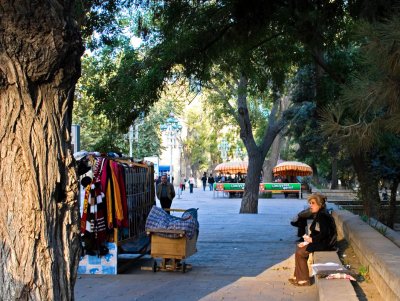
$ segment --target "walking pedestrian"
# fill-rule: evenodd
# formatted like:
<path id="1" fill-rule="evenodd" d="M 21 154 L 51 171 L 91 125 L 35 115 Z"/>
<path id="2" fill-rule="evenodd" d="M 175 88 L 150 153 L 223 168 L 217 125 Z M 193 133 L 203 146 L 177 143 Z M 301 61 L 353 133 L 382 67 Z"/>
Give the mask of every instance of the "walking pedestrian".
<path id="1" fill-rule="evenodd" d="M 185 191 L 186 179 L 187 178 L 184 178 L 181 183 L 180 185 L 181 187 L 181 191 Z"/>
<path id="2" fill-rule="evenodd" d="M 161 178 L 161 183 L 157 185 L 156 193 L 157 197 L 160 201 L 161 206 L 164 210 L 166 209 L 170 209 L 171 207 L 172 201 L 175 196 L 175 192 L 174 187 L 172 183 L 167 182 L 167 175 L 162 175 Z M 167 211 L 168 215 L 169 214 L 171 212 Z"/>
<path id="3" fill-rule="evenodd" d="M 203 186 L 203 191 L 205 191 L 207 182 L 207 177 L 206 172 L 204 172 L 202 177 L 201 179 Z"/>
<path id="4" fill-rule="evenodd" d="M 189 185 L 190 193 L 193 193 L 193 189 L 195 180 L 193 176 L 190 176 L 189 179 Z"/>
<path id="5" fill-rule="evenodd" d="M 208 182 L 210 191 L 213 191 L 213 185 L 215 181 L 214 177 L 213 177 L 211 173 L 210 176 L 208 178 Z"/>

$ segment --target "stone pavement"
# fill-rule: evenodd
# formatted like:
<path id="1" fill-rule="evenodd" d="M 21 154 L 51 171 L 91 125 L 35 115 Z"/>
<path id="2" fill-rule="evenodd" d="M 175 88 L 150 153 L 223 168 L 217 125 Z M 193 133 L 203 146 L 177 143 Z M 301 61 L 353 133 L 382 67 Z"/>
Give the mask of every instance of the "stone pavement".
<path id="1" fill-rule="evenodd" d="M 286 282 L 293 272 L 296 229 L 290 225 L 290 219 L 306 206 L 306 200 L 279 198 L 275 195 L 273 199 L 259 199 L 259 214 L 239 214 L 241 199 L 230 199 L 221 195 L 217 198 L 213 198 L 213 193 L 196 187 L 191 195 L 187 189 L 180 198 L 176 197 L 171 208 L 199 208 L 198 215 L 200 230 L 197 246 L 198 252 L 185 260 L 194 268 L 184 274 L 180 272 L 156 272 L 141 270 L 141 266 L 151 267 L 153 260 L 149 255 L 134 261 L 123 274 L 113 275 L 79 275 L 75 288 L 75 300 L 108 300 L 161 300 L 165 301 L 220 300 L 272 301 L 277 300 L 303 300 L 312 301 L 318 299 L 316 287 L 295 287 Z"/>

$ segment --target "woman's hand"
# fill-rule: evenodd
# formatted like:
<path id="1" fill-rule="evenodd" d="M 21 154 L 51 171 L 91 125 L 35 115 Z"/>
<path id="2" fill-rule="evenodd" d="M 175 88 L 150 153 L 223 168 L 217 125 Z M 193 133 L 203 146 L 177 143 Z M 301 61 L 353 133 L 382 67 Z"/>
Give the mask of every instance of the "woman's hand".
<path id="1" fill-rule="evenodd" d="M 307 235 L 303 235 L 304 242 L 311 243 L 312 243 L 312 238 L 311 237 Z"/>
<path id="2" fill-rule="evenodd" d="M 305 247 L 310 243 L 306 242 L 302 242 L 298 244 L 298 247 L 301 248 Z"/>

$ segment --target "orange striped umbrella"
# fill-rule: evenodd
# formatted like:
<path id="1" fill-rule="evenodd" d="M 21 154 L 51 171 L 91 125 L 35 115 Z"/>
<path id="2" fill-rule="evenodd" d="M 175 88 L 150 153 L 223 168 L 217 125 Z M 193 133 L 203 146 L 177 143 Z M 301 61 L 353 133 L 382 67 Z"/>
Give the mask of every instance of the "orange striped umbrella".
<path id="1" fill-rule="evenodd" d="M 248 163 L 249 162 L 239 161 L 230 161 L 232 162 L 228 162 L 222 163 L 216 166 L 215 169 L 216 172 L 232 174 L 243 173 L 247 173 Z"/>
<path id="2" fill-rule="evenodd" d="M 280 163 L 273 168 L 273 172 L 274 176 L 307 176 L 312 175 L 313 171 L 311 167 L 305 163 L 293 161 L 286 161 L 281 163 Z"/>

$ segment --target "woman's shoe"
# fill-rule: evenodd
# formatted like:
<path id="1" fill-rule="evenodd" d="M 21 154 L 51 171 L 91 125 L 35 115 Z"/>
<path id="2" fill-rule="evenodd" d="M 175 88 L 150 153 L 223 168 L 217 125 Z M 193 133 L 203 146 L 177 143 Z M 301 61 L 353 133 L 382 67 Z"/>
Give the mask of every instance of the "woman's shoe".
<path id="1" fill-rule="evenodd" d="M 297 281 L 296 279 L 290 278 L 289 277 L 289 282 L 294 285 L 297 286 L 308 286 L 312 285 L 310 283 L 310 281 L 302 280 L 304 281 Z"/>
<path id="2" fill-rule="evenodd" d="M 297 286 L 310 286 L 310 284 L 311 286 L 310 281 L 298 281 L 296 285 Z"/>
<path id="3" fill-rule="evenodd" d="M 292 285 L 296 285 L 297 281 L 295 277 L 290 278 L 288 279 L 289 283 L 294 284 Z"/>

